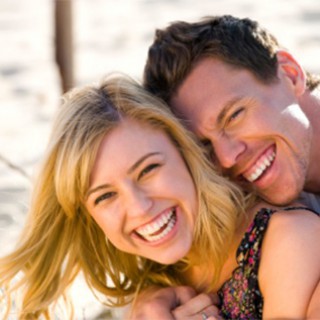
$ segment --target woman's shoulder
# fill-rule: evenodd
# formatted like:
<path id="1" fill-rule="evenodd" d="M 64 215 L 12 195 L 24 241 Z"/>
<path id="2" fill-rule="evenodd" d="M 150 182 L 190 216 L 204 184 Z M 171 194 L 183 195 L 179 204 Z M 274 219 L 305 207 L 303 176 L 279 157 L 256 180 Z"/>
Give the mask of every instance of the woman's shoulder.
<path id="1" fill-rule="evenodd" d="M 259 280 L 262 294 L 267 298 L 269 310 L 275 310 L 270 315 L 279 315 L 284 316 L 293 315 L 287 310 L 291 310 L 302 315 L 303 309 L 307 306 L 315 285 L 318 281 L 320 274 L 320 219 L 318 215 L 298 204 L 294 204 L 286 208 L 276 208 L 271 217 L 269 223 L 262 246 L 261 257 L 259 272 Z M 275 311 L 280 304 L 287 313 L 281 313 L 281 310 Z"/>
<path id="2" fill-rule="evenodd" d="M 259 241 L 263 251 L 285 250 L 289 247 L 297 244 L 297 241 L 301 243 L 305 242 L 306 243 L 311 242 L 311 246 L 315 245 L 312 241 L 316 241 L 318 249 L 320 245 L 320 215 L 311 209 L 307 208 L 299 203 L 294 203 L 290 206 L 282 207 L 273 206 L 267 203 L 261 202 L 253 208 L 251 212 L 252 222 L 246 232 L 245 239 L 253 233 L 257 236 L 255 240 Z"/>
<path id="3" fill-rule="evenodd" d="M 256 217 L 262 214 L 267 214 L 270 218 L 268 229 L 273 228 L 282 227 L 282 224 L 286 224 L 288 228 L 293 227 L 302 228 L 309 224 L 313 225 L 316 229 L 319 222 L 320 214 L 311 208 L 305 206 L 307 205 L 297 202 L 295 202 L 287 206 L 282 206 L 282 207 L 269 204 L 262 201 L 258 203 L 250 210 L 253 214 Z M 290 233 L 290 228 L 285 231 Z"/>
<path id="4" fill-rule="evenodd" d="M 287 207 L 273 207 L 274 211 L 270 220 L 269 227 L 269 233 L 271 233 L 275 236 L 281 237 L 292 234 L 297 237 L 306 236 L 313 230 L 318 230 L 320 227 L 320 218 L 318 214 L 314 211 L 298 203 L 296 203 Z"/>
<path id="5" fill-rule="evenodd" d="M 246 230 L 245 236 L 243 238 L 244 242 L 253 233 L 256 235 L 255 240 L 265 247 L 268 246 L 264 243 L 282 241 L 284 237 L 288 237 L 288 241 L 290 240 L 294 241 L 300 237 L 307 236 L 311 230 L 318 230 L 320 222 L 318 213 L 310 209 L 299 203 L 294 203 L 289 206 L 284 207 L 274 206 L 262 201 L 258 203 L 248 211 L 248 215 L 250 223 Z"/>
<path id="6" fill-rule="evenodd" d="M 297 203 L 286 207 L 272 207 L 273 212 L 270 218 L 269 224 L 266 232 L 262 250 L 266 251 L 283 250 L 287 250 L 292 247 L 297 249 L 303 245 L 308 245 L 308 248 L 304 247 L 304 249 L 310 251 L 313 247 L 317 247 L 319 250 L 320 242 L 320 218 L 317 213 Z"/>

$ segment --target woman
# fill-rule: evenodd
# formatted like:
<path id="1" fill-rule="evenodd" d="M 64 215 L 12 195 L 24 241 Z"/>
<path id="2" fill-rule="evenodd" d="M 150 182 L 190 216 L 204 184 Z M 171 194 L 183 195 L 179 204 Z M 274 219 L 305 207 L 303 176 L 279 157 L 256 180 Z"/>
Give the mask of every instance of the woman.
<path id="1" fill-rule="evenodd" d="M 46 158 L 38 177 L 27 222 L 17 249 L 0 261 L 0 283 L 7 301 L 16 289 L 22 289 L 22 300 L 19 306 L 21 319 L 32 319 L 44 315 L 47 319 L 59 297 L 64 296 L 67 288 L 79 272 L 83 271 L 90 288 L 105 299 L 106 304 L 113 306 L 128 304 L 139 291 L 150 286 L 191 285 L 201 291 L 218 291 L 222 298 L 221 315 L 234 318 L 267 316 L 306 316 L 306 308 L 319 277 L 320 256 L 314 243 L 319 243 L 320 220 L 314 213 L 301 209 L 277 212 L 271 220 L 263 245 L 263 252 L 258 279 L 261 239 L 274 208 L 262 209 L 264 203 L 253 203 L 253 198 L 246 199 L 236 186 L 216 173 L 207 160 L 202 149 L 161 102 L 148 94 L 137 84 L 123 77 L 109 77 L 99 85 L 75 90 L 67 95 L 54 124 Z M 295 281 L 299 288 L 288 293 L 290 300 L 283 312 L 283 291 L 275 292 L 280 287 L 270 285 L 270 275 L 276 277 L 272 261 L 277 256 L 281 266 L 278 281 L 286 288 L 298 274 L 308 270 L 308 281 Z M 237 310 L 239 302 L 230 295 L 235 287 L 239 293 L 248 291 L 245 310 Z M 304 248 L 291 248 L 303 255 L 298 258 L 285 252 L 291 247 L 293 234 Z M 281 279 L 284 261 L 294 263 L 285 279 Z M 194 315 L 194 319 L 212 315 L 209 307 Z M 23 275 L 12 285 L 12 281 L 21 270 Z M 248 250 L 244 243 L 252 244 Z M 307 237 L 303 231 L 308 228 Z"/>

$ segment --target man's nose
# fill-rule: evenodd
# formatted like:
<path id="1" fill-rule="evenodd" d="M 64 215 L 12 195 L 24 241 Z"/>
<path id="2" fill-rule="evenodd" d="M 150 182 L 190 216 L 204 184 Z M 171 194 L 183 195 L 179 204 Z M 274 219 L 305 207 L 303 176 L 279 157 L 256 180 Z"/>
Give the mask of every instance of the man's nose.
<path id="1" fill-rule="evenodd" d="M 126 210 L 128 214 L 130 217 L 134 217 L 147 214 L 150 210 L 152 206 L 153 202 L 152 198 L 148 195 L 147 191 L 142 189 L 137 186 L 133 186 L 128 190 L 126 192 L 125 199 L 123 199 L 126 203 Z"/>
<path id="2" fill-rule="evenodd" d="M 224 169 L 229 169 L 236 165 L 241 155 L 246 149 L 246 145 L 243 141 L 229 137 L 223 136 L 225 137 L 219 137 L 214 143 L 214 151 L 215 161 Z"/>

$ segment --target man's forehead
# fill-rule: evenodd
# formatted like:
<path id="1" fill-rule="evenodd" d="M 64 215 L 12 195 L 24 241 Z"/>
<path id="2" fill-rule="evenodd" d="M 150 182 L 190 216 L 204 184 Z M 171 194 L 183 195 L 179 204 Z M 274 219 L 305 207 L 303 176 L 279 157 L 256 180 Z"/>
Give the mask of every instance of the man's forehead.
<path id="1" fill-rule="evenodd" d="M 186 103 L 186 105 L 182 99 L 182 101 L 177 97 L 170 99 L 170 105 L 173 110 L 174 114 L 180 119 L 187 128 L 195 133 L 197 133 L 197 129 L 201 123 L 202 115 L 203 108 L 198 108 L 200 107 L 190 105 Z"/>
<path id="2" fill-rule="evenodd" d="M 222 99 L 217 96 L 214 91 L 209 91 L 204 89 L 203 91 L 193 92 L 195 93 L 189 92 L 185 95 L 185 92 L 181 91 L 180 90 L 179 94 L 172 98 L 170 102 L 171 107 L 178 118 L 181 119 L 187 128 L 192 131 L 199 136 L 203 136 L 203 131 L 205 131 L 213 126 L 218 122 L 220 118 L 224 113 L 224 103 L 225 99 Z"/>
<path id="3" fill-rule="evenodd" d="M 193 131 L 198 131 L 209 125 L 211 126 L 222 120 L 228 109 L 242 99 L 254 98 L 255 92 L 261 84 L 255 78 L 250 71 L 243 69 L 235 68 L 219 60 L 210 58 L 206 58 L 199 62 L 192 70 L 176 91 L 175 95 L 170 99 L 170 104 L 175 113 L 186 121 L 187 126 Z"/>

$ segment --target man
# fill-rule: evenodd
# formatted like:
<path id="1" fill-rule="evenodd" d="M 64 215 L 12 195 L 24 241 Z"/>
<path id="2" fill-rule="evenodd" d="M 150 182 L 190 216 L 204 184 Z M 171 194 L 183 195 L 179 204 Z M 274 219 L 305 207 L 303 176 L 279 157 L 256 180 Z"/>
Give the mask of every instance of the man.
<path id="1" fill-rule="evenodd" d="M 282 49 L 274 36 L 250 19 L 240 19 L 230 16 L 208 17 L 199 23 L 175 22 L 165 29 L 156 31 L 154 43 L 151 45 L 144 73 L 144 84 L 147 89 L 167 102 L 172 109 L 201 140 L 210 150 L 212 159 L 221 169 L 223 173 L 241 185 L 246 190 L 255 192 L 261 197 L 272 204 L 285 205 L 297 199 L 302 190 L 312 193 L 304 196 L 307 204 L 320 212 L 320 203 L 316 196 L 320 194 L 320 174 L 318 169 L 320 160 L 320 93 L 318 89 L 320 78 L 305 72 L 300 65 L 290 53 Z M 165 313 L 165 302 L 159 302 L 170 294 L 175 295 L 167 305 L 175 318 L 179 318 L 181 310 L 187 314 L 196 304 L 205 301 L 189 291 L 187 297 L 169 288 L 144 298 L 149 304 L 153 310 L 162 305 Z M 320 300 L 319 294 L 315 295 L 312 306 L 318 305 Z M 144 301 L 142 296 L 140 302 Z"/>

